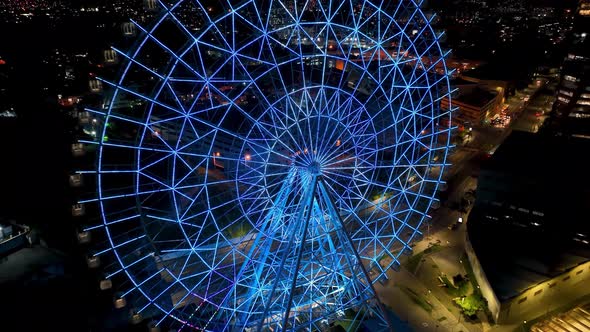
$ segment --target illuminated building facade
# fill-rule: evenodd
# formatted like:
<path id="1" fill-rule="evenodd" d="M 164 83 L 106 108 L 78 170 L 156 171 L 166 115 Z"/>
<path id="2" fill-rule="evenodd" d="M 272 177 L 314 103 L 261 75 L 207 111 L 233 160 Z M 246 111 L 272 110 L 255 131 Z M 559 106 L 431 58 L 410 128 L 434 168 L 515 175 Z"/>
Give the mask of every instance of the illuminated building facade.
<path id="1" fill-rule="evenodd" d="M 457 108 L 457 112 L 455 118 L 457 126 L 466 124 L 475 125 L 481 124 L 499 114 L 502 108 L 504 97 L 502 93 L 503 89 L 491 89 L 490 86 L 484 83 L 467 80 L 462 78 L 458 78 L 453 81 L 453 86 L 456 87 L 456 95 L 452 101 L 452 106 Z M 449 109 L 449 99 L 443 99 L 440 106 L 444 109 Z"/>
<path id="2" fill-rule="evenodd" d="M 590 138 L 590 25 L 590 1 L 580 1 L 578 8 L 574 29 L 571 39 L 571 46 L 566 58 L 562 66 L 561 79 L 557 92 L 556 99 L 553 108 L 553 117 L 552 121 L 553 129 L 562 134 Z"/>

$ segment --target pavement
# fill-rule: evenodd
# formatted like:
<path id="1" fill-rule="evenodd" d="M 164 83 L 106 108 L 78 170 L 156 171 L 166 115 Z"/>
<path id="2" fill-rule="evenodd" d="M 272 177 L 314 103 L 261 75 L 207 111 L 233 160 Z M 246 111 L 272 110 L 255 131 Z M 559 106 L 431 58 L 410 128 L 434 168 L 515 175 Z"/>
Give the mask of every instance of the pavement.
<path id="1" fill-rule="evenodd" d="M 408 323 L 416 331 L 446 331 L 453 332 L 462 331 L 466 332 L 470 330 L 462 323 L 435 297 L 429 294 L 428 289 L 412 274 L 402 266 L 398 272 L 389 271 L 388 274 L 389 279 L 385 285 L 377 284 L 375 288 L 380 300 L 386 305 L 390 307 L 400 318 Z M 402 287 L 407 287 L 418 294 L 432 306 L 432 311 L 428 312 L 417 304 L 403 291 Z"/>

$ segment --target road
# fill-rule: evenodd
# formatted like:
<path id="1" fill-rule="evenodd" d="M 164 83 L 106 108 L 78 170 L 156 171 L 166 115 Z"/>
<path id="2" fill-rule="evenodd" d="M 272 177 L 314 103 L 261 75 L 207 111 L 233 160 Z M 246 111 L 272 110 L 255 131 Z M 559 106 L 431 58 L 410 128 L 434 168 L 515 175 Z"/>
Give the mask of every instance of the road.
<path id="1" fill-rule="evenodd" d="M 553 95 L 542 94 L 540 93 L 533 97 L 520 116 L 515 122 L 512 129 L 515 130 L 525 131 L 535 133 L 538 131 L 542 124 L 547 118 L 552 106 L 554 98 Z"/>
<path id="2" fill-rule="evenodd" d="M 426 332 L 435 331 L 446 331 L 450 332 L 465 331 L 465 332 L 470 330 L 452 314 L 436 297 L 429 295 L 428 289 L 418 281 L 414 275 L 413 275 L 403 267 L 398 272 L 388 271 L 389 281 L 384 285 L 376 284 L 376 291 L 381 301 L 392 309 L 401 319 L 405 321 L 416 331 L 422 331 Z M 421 296 L 432 306 L 432 311 L 428 312 L 420 307 L 403 291 L 403 287 L 407 287 Z"/>

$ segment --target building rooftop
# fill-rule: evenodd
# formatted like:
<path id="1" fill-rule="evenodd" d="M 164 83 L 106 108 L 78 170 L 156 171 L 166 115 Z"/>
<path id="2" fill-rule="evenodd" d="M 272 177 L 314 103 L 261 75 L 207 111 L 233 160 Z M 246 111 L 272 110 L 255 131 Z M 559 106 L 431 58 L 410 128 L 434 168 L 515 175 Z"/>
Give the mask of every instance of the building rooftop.
<path id="1" fill-rule="evenodd" d="M 473 81 L 466 80 L 460 77 L 456 77 L 458 78 L 455 78 L 450 82 L 452 86 L 466 86 L 464 85 L 474 86 L 478 85 L 478 83 Z"/>
<path id="2" fill-rule="evenodd" d="M 590 141 L 573 137 L 558 137 L 546 135 L 538 135 L 520 131 L 513 131 L 500 147 L 495 151 L 493 157 L 483 165 L 484 169 L 534 177 L 541 177 L 543 182 L 549 181 L 553 182 L 557 181 L 565 185 L 572 185 L 580 189 L 579 181 L 566 181 L 558 176 L 550 176 L 550 174 L 570 173 L 579 180 L 590 183 L 590 175 L 584 162 L 587 158 L 581 152 L 590 150 Z"/>
<path id="3" fill-rule="evenodd" d="M 566 331 L 579 331 L 590 330 L 590 302 L 574 308 L 565 313 L 561 313 L 554 315 L 539 322 L 532 326 L 530 330 L 532 332 L 543 332 Z"/>
<path id="4" fill-rule="evenodd" d="M 590 225 L 585 222 L 590 211 L 590 175 L 585 166 L 583 151 L 590 151 L 590 140 L 538 135 L 514 131 L 498 149 L 489 161 L 482 165 L 477 193 L 477 200 L 469 218 L 468 231 L 470 240 L 486 275 L 498 298 L 502 301 L 512 298 L 525 290 L 574 268 L 590 259 Z"/>
<path id="5" fill-rule="evenodd" d="M 466 71 L 461 75 L 468 77 L 483 80 L 506 81 L 511 81 L 521 78 L 515 71 L 513 71 L 509 64 L 499 63 L 490 63 L 478 67 L 472 70 Z"/>
<path id="6" fill-rule="evenodd" d="M 491 101 L 497 96 L 497 92 L 493 91 L 490 91 L 477 87 L 465 93 L 460 95 L 454 99 L 455 101 L 478 107 L 483 107 Z"/>

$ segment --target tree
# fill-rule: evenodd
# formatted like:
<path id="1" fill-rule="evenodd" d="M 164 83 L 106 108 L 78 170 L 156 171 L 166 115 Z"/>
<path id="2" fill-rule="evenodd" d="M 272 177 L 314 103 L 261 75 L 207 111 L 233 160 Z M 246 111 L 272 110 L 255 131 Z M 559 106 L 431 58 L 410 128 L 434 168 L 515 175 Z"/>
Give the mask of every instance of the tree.
<path id="1" fill-rule="evenodd" d="M 487 303 L 486 299 L 478 292 L 477 292 L 465 297 L 459 298 L 454 300 L 461 308 L 463 313 L 468 316 L 474 316 L 478 311 L 486 309 Z"/>

